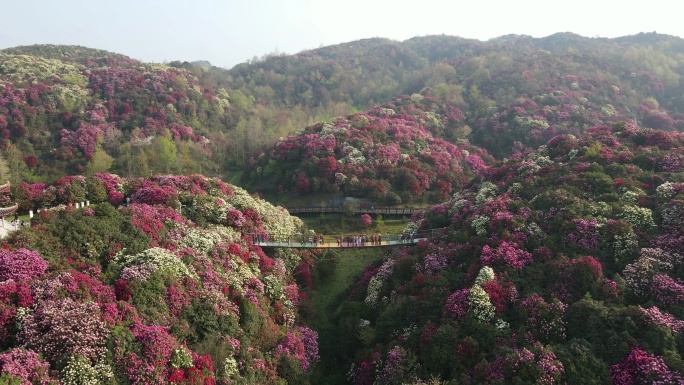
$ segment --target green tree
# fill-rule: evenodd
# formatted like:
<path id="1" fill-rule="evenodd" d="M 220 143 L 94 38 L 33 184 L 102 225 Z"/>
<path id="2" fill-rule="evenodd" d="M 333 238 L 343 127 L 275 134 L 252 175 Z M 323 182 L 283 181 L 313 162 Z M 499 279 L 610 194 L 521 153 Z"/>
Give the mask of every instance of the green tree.
<path id="1" fill-rule="evenodd" d="M 108 171 L 112 167 L 114 160 L 102 147 L 100 143 L 98 143 L 95 150 L 92 158 L 90 162 L 86 165 L 85 172 L 86 175 L 92 175 L 96 173 Z"/>
<path id="2" fill-rule="evenodd" d="M 22 182 L 24 175 L 28 172 L 28 168 L 25 164 L 23 154 L 20 149 L 12 143 L 8 143 L 5 153 L 5 158 L 9 167 L 10 177 L 9 179 L 12 185 L 17 186 Z"/>
<path id="3" fill-rule="evenodd" d="M 173 140 L 172 140 L 170 132 L 167 131 L 164 136 L 160 137 L 157 142 L 155 148 L 157 150 L 156 155 L 158 158 L 160 171 L 167 173 L 169 173 L 171 169 L 175 162 L 177 153 L 177 148 Z"/>

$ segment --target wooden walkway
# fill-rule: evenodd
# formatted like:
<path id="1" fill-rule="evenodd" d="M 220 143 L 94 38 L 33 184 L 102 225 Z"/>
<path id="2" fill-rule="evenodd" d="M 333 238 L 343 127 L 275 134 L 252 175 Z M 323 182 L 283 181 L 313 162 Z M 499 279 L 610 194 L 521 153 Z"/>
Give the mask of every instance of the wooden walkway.
<path id="1" fill-rule="evenodd" d="M 403 216 L 404 215 L 411 215 L 418 211 L 422 211 L 422 208 L 395 208 L 380 207 L 376 208 L 356 208 L 354 212 L 356 214 L 374 214 Z M 334 213 L 347 213 L 347 210 L 343 207 L 288 207 L 287 210 L 290 214 L 311 214 Z"/>
<path id="2" fill-rule="evenodd" d="M 262 247 L 287 248 L 310 249 L 352 249 L 369 248 L 392 247 L 417 244 L 419 241 L 429 239 L 427 238 L 415 238 L 411 239 L 398 241 L 382 241 L 380 244 L 376 243 L 366 242 L 361 244 L 357 243 L 345 242 L 338 244 L 336 240 L 324 240 L 324 242 L 308 242 L 303 243 L 299 241 L 295 242 L 254 242 L 254 245 Z"/>
<path id="3" fill-rule="evenodd" d="M 282 248 L 315 249 L 349 249 L 370 248 L 393 247 L 410 245 L 414 245 L 423 240 L 427 240 L 441 236 L 447 232 L 445 228 L 423 230 L 418 232 L 398 234 L 381 234 L 380 238 L 380 242 L 372 242 L 373 236 L 366 237 L 364 242 L 359 241 L 363 234 L 349 235 L 326 235 L 316 234 L 316 236 L 306 236 L 298 235 L 290 236 L 258 234 L 244 234 L 251 237 L 254 245 L 263 247 Z"/>

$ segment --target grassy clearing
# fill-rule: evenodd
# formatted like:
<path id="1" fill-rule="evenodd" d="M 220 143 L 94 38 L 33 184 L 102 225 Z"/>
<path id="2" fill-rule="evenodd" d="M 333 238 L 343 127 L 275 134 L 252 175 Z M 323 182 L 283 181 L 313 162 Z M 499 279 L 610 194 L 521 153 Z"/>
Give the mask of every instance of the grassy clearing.
<path id="1" fill-rule="evenodd" d="M 309 229 L 314 229 L 316 232 L 327 235 L 364 234 L 380 234 L 385 235 L 386 233 L 395 234 L 402 233 L 408 222 L 408 217 L 396 219 L 380 219 L 374 216 L 373 223 L 368 227 L 363 227 L 360 223 L 360 215 L 350 216 L 334 213 L 327 213 L 314 216 L 304 217 L 300 217 Z"/>

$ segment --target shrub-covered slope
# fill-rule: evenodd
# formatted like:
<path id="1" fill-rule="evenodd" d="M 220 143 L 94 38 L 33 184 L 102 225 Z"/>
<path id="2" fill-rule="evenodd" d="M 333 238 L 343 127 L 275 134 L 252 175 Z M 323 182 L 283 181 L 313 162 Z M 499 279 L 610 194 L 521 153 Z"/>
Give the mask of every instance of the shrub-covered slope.
<path id="1" fill-rule="evenodd" d="M 23 179 L 51 179 L 83 171 L 98 172 L 114 168 L 131 175 L 148 175 L 152 172 L 167 173 L 171 171 L 190 173 L 201 170 L 216 173 L 223 158 L 212 154 L 226 146 L 222 128 L 228 119 L 229 101 L 225 90 L 204 87 L 200 81 L 187 71 L 162 65 L 142 63 L 120 55 L 107 55 L 98 51 L 57 46 L 47 52 L 58 52 L 47 57 L 6 53 L 18 50 L 0 51 L 0 140 L 15 181 Z"/>
<path id="2" fill-rule="evenodd" d="M 485 164 L 481 156 L 489 159 L 487 152 L 465 144 L 455 145 L 439 137 L 440 133 L 457 129 L 462 117 L 461 111 L 455 106 L 440 106 L 430 98 L 416 94 L 411 97 L 402 97 L 366 112 L 338 118 L 311 126 L 280 141 L 271 149 L 252 160 L 243 177 L 250 182 L 253 189 L 260 191 L 294 191 L 300 194 L 322 191 L 327 192 L 342 191 L 348 195 L 367 196 L 377 201 L 395 204 L 431 193 L 435 198 L 445 198 L 453 191 L 458 190 L 473 174 L 482 170 Z"/>
<path id="3" fill-rule="evenodd" d="M 33 196 L 23 198 L 26 205 L 67 204 L 89 198 L 92 206 L 78 209 L 63 205 L 44 210 L 32 220 L 32 226 L 11 234 L 0 251 L 0 383 L 25 384 L 217 384 L 302 383 L 318 358 L 316 333 L 302 325 L 296 309 L 306 305 L 306 297 L 301 295 L 292 273 L 301 256 L 282 252 L 278 258 L 268 258 L 243 232 L 301 232 L 303 224 L 282 209 L 250 196 L 243 190 L 203 176 L 160 176 L 149 179 L 121 179 L 111 174 L 97 174 L 93 178 L 68 177 L 51 186 L 25 185 L 22 190 L 35 192 Z M 125 195 L 131 203 L 120 205 Z"/>
<path id="4" fill-rule="evenodd" d="M 422 36 L 400 42 L 384 39 L 366 39 L 289 55 L 270 55 L 226 70 L 201 64 L 174 62 L 165 65 L 141 63 L 125 56 L 83 47 L 42 45 L 7 49 L 0 51 L 0 144 L 15 179 L 52 180 L 65 175 L 91 170 L 138 176 L 169 172 L 222 174 L 246 163 L 252 153 L 303 127 L 358 111 L 366 111 L 402 95 L 429 94 L 437 103 L 456 106 L 463 114 L 455 129 L 436 134 L 451 143 L 463 138 L 499 157 L 521 151 L 522 146 L 534 148 L 560 133 L 579 133 L 593 125 L 635 119 L 641 126 L 679 131 L 684 127 L 681 78 L 684 72 L 680 56 L 682 39 L 666 35 L 644 34 L 613 39 L 592 39 L 570 34 L 558 34 L 538 39 L 527 36 L 506 36 L 485 42 L 448 36 Z"/>
<path id="5" fill-rule="evenodd" d="M 583 136 L 559 135 L 537 150 L 517 154 L 488 168 L 481 178 L 449 200 L 412 219 L 417 227 L 446 229 L 433 240 L 395 252 L 381 264 L 368 267 L 337 318 L 340 325 L 349 325 L 339 337 L 339 360 L 354 357 L 344 369 L 353 384 L 404 384 L 437 377 L 455 383 L 681 384 L 683 380 L 684 271 L 683 267 L 684 135 L 640 128 L 632 124 L 590 127 Z"/>

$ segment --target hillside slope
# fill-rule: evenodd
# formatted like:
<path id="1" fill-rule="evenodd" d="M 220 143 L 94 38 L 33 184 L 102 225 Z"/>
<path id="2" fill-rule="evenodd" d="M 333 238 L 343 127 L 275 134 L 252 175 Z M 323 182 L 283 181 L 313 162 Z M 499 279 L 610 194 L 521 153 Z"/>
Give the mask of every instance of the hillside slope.
<path id="1" fill-rule="evenodd" d="M 339 371 L 349 372 L 352 383 L 410 383 L 433 376 L 458 383 L 577 383 L 612 384 L 682 383 L 684 370 L 682 328 L 684 291 L 682 206 L 684 194 L 684 135 L 640 128 L 632 124 L 590 127 L 582 136 L 559 135 L 537 150 L 520 153 L 487 169 L 483 176 L 453 198 L 412 219 L 416 228 L 446 228 L 444 233 L 429 241 L 397 251 L 382 263 L 369 266 L 343 306 L 357 310 L 337 322 L 355 326 L 339 336 L 340 349 L 337 359 L 356 357 Z"/>
<path id="2" fill-rule="evenodd" d="M 416 94 L 411 97 L 398 98 L 368 111 L 316 124 L 279 141 L 273 148 L 255 157 L 243 175 L 251 189 L 262 192 L 277 191 L 290 191 L 302 194 L 321 191 L 331 193 L 340 191 L 351 196 L 364 196 L 384 204 L 412 203 L 427 198 L 438 201 L 449 196 L 485 166 L 485 160 L 491 159 L 486 152 L 463 143 L 455 145 L 439 137 L 441 133 L 458 130 L 462 112 L 457 108 L 452 106 L 440 106 L 427 97 Z"/>
<path id="3" fill-rule="evenodd" d="M 110 174 L 97 174 L 92 178 L 65 177 L 53 185 L 23 185 L 22 206 L 58 205 L 35 216 L 30 227 L 21 229 L 2 242 L 0 269 L 0 382 L 25 384 L 80 383 L 115 384 L 210 384 L 303 383 L 318 358 L 317 334 L 303 325 L 297 309 L 307 307 L 293 274 L 303 255 L 283 251 L 276 259 L 268 258 L 244 233 L 302 232 L 303 222 L 288 213 L 219 180 L 200 176 L 159 176 L 148 179 L 122 179 Z M 89 199 L 92 206 L 77 209 L 67 204 Z M 124 194 L 131 200 L 121 206 Z"/>

